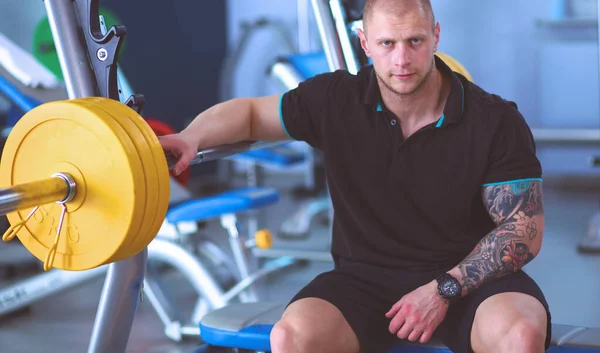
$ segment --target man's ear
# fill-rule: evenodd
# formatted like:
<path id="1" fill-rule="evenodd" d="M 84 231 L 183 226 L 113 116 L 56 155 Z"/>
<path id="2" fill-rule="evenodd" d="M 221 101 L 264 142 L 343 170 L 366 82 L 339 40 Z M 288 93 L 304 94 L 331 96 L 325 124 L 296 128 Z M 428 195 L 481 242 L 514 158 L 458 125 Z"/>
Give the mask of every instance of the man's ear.
<path id="1" fill-rule="evenodd" d="M 360 41 L 361 46 L 365 53 L 367 57 L 370 57 L 370 53 L 368 48 L 366 35 L 363 31 L 362 29 L 358 29 L 357 31 Z"/>

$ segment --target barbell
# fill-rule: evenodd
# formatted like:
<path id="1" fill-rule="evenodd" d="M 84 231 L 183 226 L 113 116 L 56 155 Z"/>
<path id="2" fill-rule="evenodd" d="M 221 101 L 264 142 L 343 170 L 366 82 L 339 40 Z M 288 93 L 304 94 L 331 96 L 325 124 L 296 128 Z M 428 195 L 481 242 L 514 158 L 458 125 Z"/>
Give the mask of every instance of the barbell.
<path id="1" fill-rule="evenodd" d="M 44 270 L 55 268 L 74 271 L 86 270 L 128 258 L 142 251 L 154 239 L 164 220 L 169 205 L 170 193 L 169 171 L 177 161 L 176 157 L 165 152 L 153 130 L 141 116 L 128 106 L 110 98 L 91 97 L 44 103 L 26 113 L 15 125 L 6 140 L 0 165 L 0 182 L 5 188 L 0 190 L 0 214 L 6 214 L 11 225 L 2 237 L 3 241 L 11 241 L 16 235 L 27 250 L 44 263 Z M 214 160 L 255 149 L 273 146 L 283 142 L 259 142 L 245 141 L 200 151 L 190 164 Z M 442 59 L 466 77 L 470 77 L 465 69 L 447 55 L 442 55 Z"/>

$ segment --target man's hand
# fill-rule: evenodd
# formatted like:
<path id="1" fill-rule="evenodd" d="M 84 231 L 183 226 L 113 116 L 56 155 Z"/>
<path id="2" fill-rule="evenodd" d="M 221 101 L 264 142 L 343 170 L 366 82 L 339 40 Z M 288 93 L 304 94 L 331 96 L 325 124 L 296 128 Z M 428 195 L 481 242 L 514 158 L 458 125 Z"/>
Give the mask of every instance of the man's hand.
<path id="1" fill-rule="evenodd" d="M 420 287 L 403 297 L 386 313 L 386 317 L 392 319 L 389 326 L 390 333 L 394 334 L 401 339 L 407 339 L 414 342 L 418 340 L 421 343 L 426 343 L 431 337 L 436 329 L 444 319 L 448 309 L 448 305 L 446 301 L 441 298 L 437 292 L 437 282 L 433 281 Z"/>
<path id="2" fill-rule="evenodd" d="M 173 154 L 178 160 L 173 169 L 175 175 L 181 174 L 184 170 L 188 168 L 189 164 L 196 155 L 198 151 L 198 143 L 184 133 L 182 133 L 160 136 L 158 138 L 163 149 Z"/>

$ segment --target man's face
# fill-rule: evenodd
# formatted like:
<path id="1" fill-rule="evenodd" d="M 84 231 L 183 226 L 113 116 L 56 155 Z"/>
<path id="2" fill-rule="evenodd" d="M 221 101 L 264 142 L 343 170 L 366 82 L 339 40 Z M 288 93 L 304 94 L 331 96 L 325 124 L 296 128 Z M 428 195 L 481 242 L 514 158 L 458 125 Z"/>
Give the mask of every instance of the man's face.
<path id="1" fill-rule="evenodd" d="M 375 8 L 368 22 L 366 33 L 359 31 L 362 46 L 367 56 L 371 58 L 376 73 L 382 83 L 392 92 L 398 95 L 410 95 L 416 92 L 430 76 L 434 68 L 434 61 L 433 54 L 437 47 L 439 39 L 439 23 L 432 29 L 432 21 L 426 14 L 416 7 L 400 15 L 385 12 L 382 8 Z"/>

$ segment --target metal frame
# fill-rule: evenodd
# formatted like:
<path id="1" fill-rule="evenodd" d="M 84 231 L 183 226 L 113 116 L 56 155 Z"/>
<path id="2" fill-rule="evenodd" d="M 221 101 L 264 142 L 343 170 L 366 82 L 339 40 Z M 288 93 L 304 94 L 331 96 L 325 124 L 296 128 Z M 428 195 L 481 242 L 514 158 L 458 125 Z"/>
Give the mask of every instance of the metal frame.
<path id="1" fill-rule="evenodd" d="M 56 270 L 45 273 L 0 291 L 0 313 L 11 311 L 43 298 L 87 281 L 106 272 L 106 276 L 87 353 L 117 353 L 126 351 L 135 315 L 141 296 L 149 253 L 152 258 L 168 262 L 185 274 L 201 295 L 213 308 L 225 305 L 228 300 L 244 290 L 261 276 L 282 268 L 293 262 L 287 259 L 279 259 L 276 266 L 267 267 L 253 277 L 246 276 L 233 292 L 223 293 L 210 274 L 192 254 L 187 254 L 183 248 L 163 240 L 155 239 L 149 247 L 133 257 L 85 272 L 65 272 Z M 126 32 L 123 26 L 113 27 L 102 37 L 98 12 L 98 0 L 44 0 L 45 7 L 63 75 L 68 98 L 73 99 L 99 96 L 118 99 L 118 84 L 115 58 L 122 38 Z M 220 146 L 198 153 L 192 164 L 213 160 L 257 148 L 263 148 L 277 143 L 255 143 L 250 141 L 227 146 Z M 150 279 L 144 289 L 154 301 L 162 295 Z M 174 163 L 172 156 L 167 156 L 170 168 Z M 134 98 L 132 107 L 141 108 L 134 97 L 129 98 Z M 198 305 L 197 311 L 204 305 Z"/>
<path id="2" fill-rule="evenodd" d="M 245 263 L 250 251 L 244 247 L 243 239 L 237 232 L 236 216 L 232 213 L 221 216 L 221 224 L 230 235 L 230 243 L 237 255 L 235 264 L 240 267 L 240 273 L 234 273 L 238 280 L 234 287 L 224 291 L 213 275 L 197 256 L 177 243 L 178 239 L 168 239 L 160 235 L 152 241 L 148 247 L 147 258 L 150 262 L 148 266 L 152 268 L 151 264 L 161 263 L 177 270 L 193 288 L 198 296 L 193 312 L 186 318 L 179 316 L 174 304 L 165 293 L 165 288 L 161 284 L 159 278 L 150 271 L 146 272 L 142 287 L 143 293 L 150 303 L 165 327 L 165 334 L 171 339 L 179 341 L 186 335 L 199 335 L 199 328 L 197 324 L 208 311 L 223 307 L 236 297 L 242 302 L 249 302 L 259 300 L 251 287 L 258 280 L 297 263 L 292 257 L 283 255 L 262 265 L 260 269 L 250 271 L 249 266 Z M 36 302 L 84 284 L 108 272 L 110 264 L 85 271 L 64 271 L 56 269 L 36 275 L 0 289 L 0 317 Z M 94 337 L 103 338 L 104 332 L 98 332 Z M 165 222 L 165 227 L 179 228 Z"/>
<path id="3" fill-rule="evenodd" d="M 125 260 L 108 265 L 107 276 L 102 292 L 88 351 L 90 353 L 125 352 L 131 331 L 140 296 L 141 288 L 146 269 L 147 249 L 138 254 Z M 78 31 L 80 25 L 75 13 L 74 2 L 70 0 L 45 0 L 45 5 L 51 30 L 62 70 L 69 99 L 97 96 L 98 88 L 89 61 L 86 48 Z"/>

